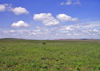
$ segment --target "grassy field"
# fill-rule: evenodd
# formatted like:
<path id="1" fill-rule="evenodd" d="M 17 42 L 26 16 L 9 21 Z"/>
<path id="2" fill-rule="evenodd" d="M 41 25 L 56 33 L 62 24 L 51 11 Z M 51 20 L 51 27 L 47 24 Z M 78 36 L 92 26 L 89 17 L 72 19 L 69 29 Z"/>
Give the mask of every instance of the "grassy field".
<path id="1" fill-rule="evenodd" d="M 0 39 L 0 71 L 100 71 L 100 41 L 47 41 L 31 40 L 9 39 Z"/>

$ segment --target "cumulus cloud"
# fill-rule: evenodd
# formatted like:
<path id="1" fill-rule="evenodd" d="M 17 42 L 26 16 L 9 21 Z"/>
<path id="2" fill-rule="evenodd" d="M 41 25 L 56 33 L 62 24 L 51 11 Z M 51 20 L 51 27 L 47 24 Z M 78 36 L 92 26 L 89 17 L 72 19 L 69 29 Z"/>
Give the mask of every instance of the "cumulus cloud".
<path id="1" fill-rule="evenodd" d="M 29 25 L 23 21 L 21 20 L 16 23 L 13 23 L 11 26 L 15 28 L 25 27 L 29 27 Z"/>
<path id="2" fill-rule="evenodd" d="M 30 12 L 28 11 L 24 8 L 20 7 L 17 7 L 13 8 L 9 7 L 9 10 L 13 12 L 15 12 L 13 13 L 17 15 L 24 14 L 28 14 Z"/>
<path id="3" fill-rule="evenodd" d="M 65 14 L 60 14 L 55 17 L 63 22 L 70 21 L 77 21 L 79 19 L 77 18 L 72 18 L 72 17 Z"/>
<path id="4" fill-rule="evenodd" d="M 59 25 L 59 21 L 52 16 L 51 13 L 42 13 L 38 14 L 34 14 L 33 19 L 38 21 L 42 21 L 42 23 L 46 26 L 48 26 Z"/>
<path id="5" fill-rule="evenodd" d="M 0 12 L 2 12 L 6 10 L 6 5 L 4 4 L 0 4 Z"/>
<path id="6" fill-rule="evenodd" d="M 9 9 L 7 8 L 12 6 L 12 4 L 0 4 L 0 11 L 3 12 L 7 10 Z"/>
<path id="7" fill-rule="evenodd" d="M 12 12 L 17 15 L 24 14 L 28 14 L 30 12 L 26 10 L 28 9 L 26 9 L 21 7 L 18 7 L 12 8 L 12 4 L 0 4 L 0 12 L 7 11 L 5 10 L 9 11 L 13 11 Z"/>

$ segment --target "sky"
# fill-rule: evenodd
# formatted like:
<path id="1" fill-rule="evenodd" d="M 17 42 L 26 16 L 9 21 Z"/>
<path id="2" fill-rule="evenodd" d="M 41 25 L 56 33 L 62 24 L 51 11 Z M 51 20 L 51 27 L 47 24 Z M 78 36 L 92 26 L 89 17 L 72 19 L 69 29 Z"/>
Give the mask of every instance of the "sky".
<path id="1" fill-rule="evenodd" d="M 0 38 L 16 38 L 31 39 L 44 40 L 61 39 L 100 39 L 100 0 L 0 0 Z"/>

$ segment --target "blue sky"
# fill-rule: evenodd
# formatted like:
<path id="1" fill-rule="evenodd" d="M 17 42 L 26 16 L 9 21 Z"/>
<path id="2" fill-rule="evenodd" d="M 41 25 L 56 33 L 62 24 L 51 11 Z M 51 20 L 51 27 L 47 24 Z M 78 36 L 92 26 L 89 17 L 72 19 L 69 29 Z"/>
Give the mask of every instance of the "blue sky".
<path id="1" fill-rule="evenodd" d="M 100 39 L 100 0 L 58 0 L 60 1 L 56 0 L 0 0 L 0 38 L 16 38 L 33 39 L 81 39 L 86 38 L 91 39 Z"/>

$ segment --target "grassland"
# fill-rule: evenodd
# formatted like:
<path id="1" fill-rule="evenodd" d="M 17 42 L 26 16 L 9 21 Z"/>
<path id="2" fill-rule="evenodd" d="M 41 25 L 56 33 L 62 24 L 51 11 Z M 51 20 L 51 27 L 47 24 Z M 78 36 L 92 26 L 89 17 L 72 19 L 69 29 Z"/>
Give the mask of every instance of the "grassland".
<path id="1" fill-rule="evenodd" d="M 31 40 L 9 39 L 0 39 L 0 71 L 100 71 L 100 41 L 47 41 Z"/>

